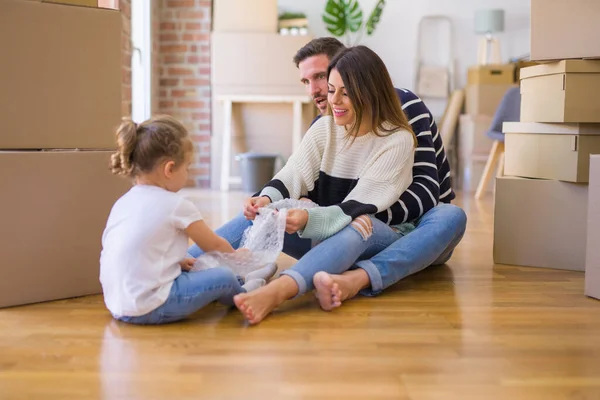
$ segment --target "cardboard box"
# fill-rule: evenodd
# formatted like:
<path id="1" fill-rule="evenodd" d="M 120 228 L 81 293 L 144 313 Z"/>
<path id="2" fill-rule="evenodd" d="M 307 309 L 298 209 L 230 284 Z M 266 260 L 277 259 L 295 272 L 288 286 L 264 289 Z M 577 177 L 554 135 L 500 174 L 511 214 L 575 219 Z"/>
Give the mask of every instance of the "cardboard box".
<path id="1" fill-rule="evenodd" d="M 585 294 L 600 300 L 600 202 L 600 155 L 596 154 L 591 156 L 590 161 L 590 175 L 588 199 L 587 218 L 588 223 L 587 228 L 585 280 Z"/>
<path id="2" fill-rule="evenodd" d="M 42 0 L 42 2 L 50 3 L 54 3 L 68 5 L 84 6 L 89 7 L 98 7 L 98 0 Z"/>
<path id="3" fill-rule="evenodd" d="M 520 81 L 521 76 L 520 72 L 522 68 L 526 68 L 532 66 L 538 65 L 541 63 L 534 61 L 517 61 L 515 64 L 515 78 L 514 82 L 519 83 Z"/>
<path id="4" fill-rule="evenodd" d="M 238 86 L 237 94 L 256 94 L 243 88 L 258 89 L 260 94 L 267 86 L 284 87 L 284 94 L 306 94 L 305 89 L 301 84 L 298 70 L 292 60 L 297 50 L 310 41 L 313 37 L 305 36 L 283 36 L 275 33 L 271 34 L 263 33 L 229 33 L 213 32 L 211 36 L 212 60 L 212 86 Z M 240 60 L 252 60 L 252 62 L 240 62 Z"/>
<path id="5" fill-rule="evenodd" d="M 0 152 L 0 180 L 3 185 L 3 195 L 0 201 L 0 253 L 3 261 L 0 265 L 0 307 L 4 307 L 100 293 L 99 272 L 99 259 L 101 248 L 101 237 L 111 208 L 115 201 L 131 187 L 129 181 L 112 175 L 108 168 L 111 151 L 43 151 L 39 152 Z"/>
<path id="6" fill-rule="evenodd" d="M 600 124 L 552 124 L 511 122 L 503 124 L 503 129 L 505 133 L 505 175 L 533 178 L 552 179 L 564 181 L 584 183 L 588 182 L 589 170 L 589 154 L 600 153 Z"/>
<path id="7" fill-rule="evenodd" d="M 501 101 L 507 90 L 518 85 L 512 84 L 480 84 L 476 85 L 467 85 L 466 90 L 466 113 L 474 116 L 481 115 L 494 116 L 495 113 Z"/>
<path id="8" fill-rule="evenodd" d="M 559 62 L 544 64 L 521 69 L 521 122 L 569 122 L 592 123 L 600 122 L 600 60 L 563 60 Z"/>
<path id="9" fill-rule="evenodd" d="M 0 137 L 0 149 L 77 148 L 101 149 L 115 147 L 114 132 L 121 119 L 121 101 L 122 67 L 121 38 L 122 24 L 120 11 L 85 7 L 75 7 L 31 1 L 13 0 L 1 0 L 0 5 L 0 46 L 4 62 L 0 63 L 0 76 L 4 77 L 0 94 L 0 105 L 3 127 Z"/>
<path id="10" fill-rule="evenodd" d="M 474 116 L 466 114 L 464 114 L 459 117 L 459 135 L 458 139 L 459 153 L 460 157 L 468 157 L 474 154 L 488 156 L 491 149 L 493 142 L 494 141 L 485 134 L 490 129 L 493 118 L 485 115 Z"/>
<path id="11" fill-rule="evenodd" d="M 457 186 L 462 192 L 469 193 L 475 192 L 481 179 L 487 161 L 488 155 L 473 155 L 468 157 L 462 156 L 458 159 L 458 173 Z M 496 171 L 494 171 L 493 178 L 489 180 L 488 186 L 483 190 L 490 193 L 494 191 Z"/>
<path id="12" fill-rule="evenodd" d="M 214 9 L 213 14 L 213 32 L 251 32 L 272 33 L 274 34 L 278 32 L 278 5 L 277 0 L 215 0 L 213 5 Z"/>
<path id="13" fill-rule="evenodd" d="M 600 2 L 593 0 L 531 0 L 531 22 L 530 26 L 531 48 L 531 60 L 552 60 L 586 58 L 600 58 L 600 41 L 591 39 L 598 37 L 597 26 L 600 16 Z"/>
<path id="14" fill-rule="evenodd" d="M 583 271 L 585 266 L 587 219 L 588 185 L 548 180 L 530 179 L 504 176 L 496 179 L 496 185 L 494 219 L 494 263 L 502 264 Z"/>
<path id="15" fill-rule="evenodd" d="M 468 70 L 468 77 L 467 84 L 511 84 L 515 83 L 515 64 L 491 64 L 489 65 L 482 65 L 470 67 Z"/>

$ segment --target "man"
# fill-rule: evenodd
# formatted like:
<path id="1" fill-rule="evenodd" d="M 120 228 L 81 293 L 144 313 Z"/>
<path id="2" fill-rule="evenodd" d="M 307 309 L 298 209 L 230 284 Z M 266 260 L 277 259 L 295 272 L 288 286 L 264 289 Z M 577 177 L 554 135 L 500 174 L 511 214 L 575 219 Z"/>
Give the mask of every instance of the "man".
<path id="1" fill-rule="evenodd" d="M 407 89 L 396 89 L 402 105 L 418 141 L 413 170 L 413 182 L 396 203 L 383 215 L 377 216 L 393 225 L 400 225 L 405 235 L 390 246 L 369 260 L 360 261 L 350 270 L 340 275 L 319 274 L 317 288 L 322 309 L 328 310 L 340 305 L 345 300 L 359 293 L 373 297 L 402 279 L 431 265 L 441 265 L 448 261 L 465 232 L 467 218 L 463 210 L 449 203 L 456 197 L 451 187 L 450 168 L 434 118 L 421 99 Z M 321 114 L 327 112 L 327 72 L 329 61 L 345 46 L 335 38 L 324 37 L 312 40 L 297 52 L 293 60 L 299 70 L 301 80 Z M 323 293 L 331 293 L 331 297 L 324 298 Z"/>

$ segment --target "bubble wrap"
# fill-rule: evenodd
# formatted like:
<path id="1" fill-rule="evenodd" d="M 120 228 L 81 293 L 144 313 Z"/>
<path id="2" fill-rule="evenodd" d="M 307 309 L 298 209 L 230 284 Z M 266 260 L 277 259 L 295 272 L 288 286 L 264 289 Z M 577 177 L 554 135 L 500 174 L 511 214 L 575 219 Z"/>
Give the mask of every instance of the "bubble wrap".
<path id="1" fill-rule="evenodd" d="M 241 241 L 240 248 L 248 249 L 248 251 L 238 251 L 234 253 L 208 252 L 202 255 L 196 260 L 192 270 L 197 271 L 222 266 L 229 267 L 237 275 L 245 277 L 249 273 L 275 261 L 283 248 L 286 224 L 287 210 L 292 209 L 309 209 L 318 205 L 310 201 L 303 201 L 292 199 L 284 199 L 259 209 L 258 214 L 250 227 L 245 230 Z"/>

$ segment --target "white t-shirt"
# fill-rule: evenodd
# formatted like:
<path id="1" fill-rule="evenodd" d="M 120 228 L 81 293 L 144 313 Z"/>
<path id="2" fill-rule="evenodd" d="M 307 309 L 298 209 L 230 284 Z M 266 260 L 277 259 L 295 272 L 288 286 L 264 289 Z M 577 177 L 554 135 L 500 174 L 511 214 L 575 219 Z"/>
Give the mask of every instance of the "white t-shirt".
<path id="1" fill-rule="evenodd" d="M 180 261 L 186 257 L 188 246 L 188 237 L 183 230 L 192 223 L 202 219 L 202 215 L 192 202 L 177 194 L 155 186 L 147 185 L 136 185 L 115 203 L 110 213 L 102 239 L 102 250 L 100 260 L 100 280 L 103 288 L 105 304 L 112 314 L 119 316 L 141 316 L 157 308 L 166 301 L 174 281 L 181 273 Z"/>

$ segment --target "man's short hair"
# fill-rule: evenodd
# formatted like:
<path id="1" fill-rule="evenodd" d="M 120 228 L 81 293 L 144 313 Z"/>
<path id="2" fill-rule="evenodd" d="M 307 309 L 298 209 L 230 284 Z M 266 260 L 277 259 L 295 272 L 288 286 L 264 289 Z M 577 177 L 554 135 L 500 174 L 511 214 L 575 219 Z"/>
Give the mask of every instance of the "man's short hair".
<path id="1" fill-rule="evenodd" d="M 339 51 L 344 49 L 345 47 L 338 39 L 331 37 L 324 37 L 318 38 L 312 40 L 300 49 L 297 52 L 293 59 L 293 61 L 298 68 L 299 63 L 307 59 L 307 58 L 319 55 L 326 55 L 331 60 Z"/>

